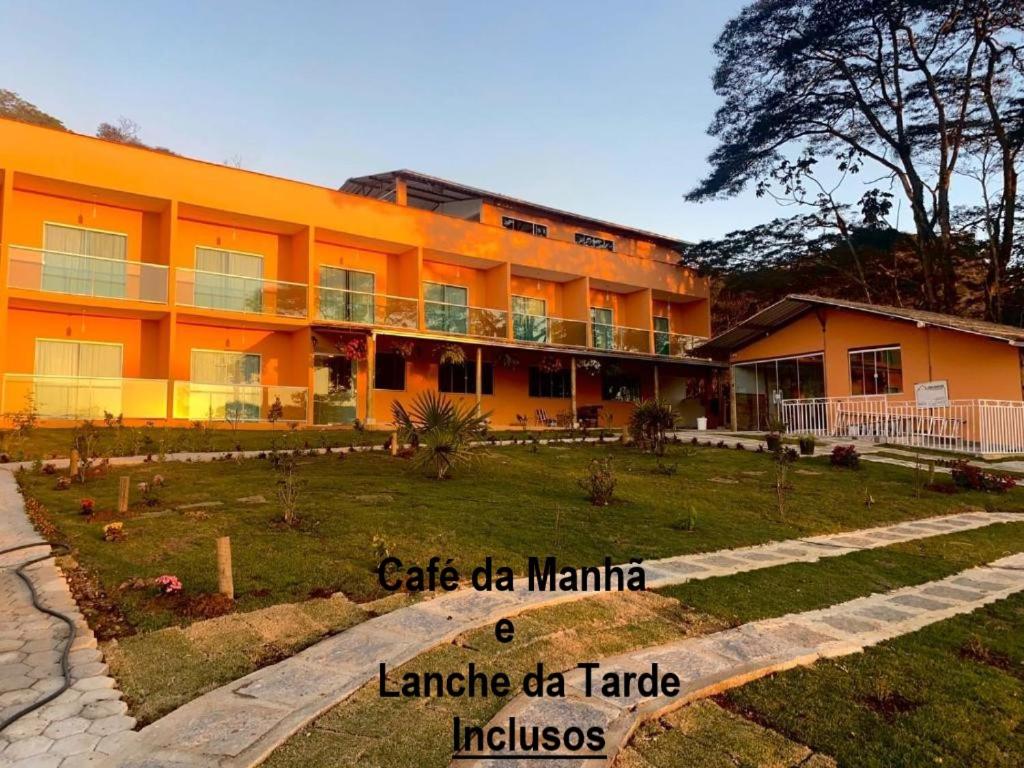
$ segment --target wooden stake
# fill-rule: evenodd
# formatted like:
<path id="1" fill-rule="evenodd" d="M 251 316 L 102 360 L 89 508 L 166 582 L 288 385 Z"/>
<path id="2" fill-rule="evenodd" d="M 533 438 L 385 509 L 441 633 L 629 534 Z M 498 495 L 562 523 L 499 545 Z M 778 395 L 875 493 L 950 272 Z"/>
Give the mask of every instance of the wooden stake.
<path id="1" fill-rule="evenodd" d="M 124 514 L 128 512 L 129 496 L 130 476 L 120 476 L 118 504 L 118 514 Z"/>
<path id="2" fill-rule="evenodd" d="M 391 456 L 396 456 L 398 451 L 398 438 L 397 431 L 393 431 L 391 435 L 390 446 L 390 452 Z"/>
<path id="3" fill-rule="evenodd" d="M 221 537 L 216 540 L 218 573 L 218 588 L 220 593 L 233 600 L 234 595 L 231 548 L 230 537 Z"/>
<path id="4" fill-rule="evenodd" d="M 77 477 L 79 470 L 80 456 L 77 449 L 72 449 L 70 454 L 69 473 L 72 478 Z"/>

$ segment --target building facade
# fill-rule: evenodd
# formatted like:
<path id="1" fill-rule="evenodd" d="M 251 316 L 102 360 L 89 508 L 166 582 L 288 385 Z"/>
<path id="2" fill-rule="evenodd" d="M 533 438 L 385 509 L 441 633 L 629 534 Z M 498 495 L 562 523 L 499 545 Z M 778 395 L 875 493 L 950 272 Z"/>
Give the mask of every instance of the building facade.
<path id="1" fill-rule="evenodd" d="M 340 189 L 326 188 L 0 119 L 0 372 L 3 376 L 3 413 L 17 412 L 31 401 L 43 420 L 55 423 L 117 415 L 136 422 L 230 421 L 248 425 L 278 420 L 320 425 L 389 423 L 393 400 L 408 404 L 420 391 L 438 390 L 490 413 L 494 427 L 572 421 L 623 424 L 635 399 L 657 394 L 673 402 L 687 420 L 722 417 L 720 366 L 691 352 L 710 332 L 708 283 L 678 263 L 680 242 L 407 171 L 351 179 Z"/>

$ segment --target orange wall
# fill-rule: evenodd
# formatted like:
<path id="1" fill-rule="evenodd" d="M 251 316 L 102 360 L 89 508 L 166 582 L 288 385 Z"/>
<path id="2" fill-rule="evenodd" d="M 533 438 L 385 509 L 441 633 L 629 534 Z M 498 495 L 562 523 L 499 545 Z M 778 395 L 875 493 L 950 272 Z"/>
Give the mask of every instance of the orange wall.
<path id="1" fill-rule="evenodd" d="M 766 337 L 750 344 L 730 358 L 733 363 L 825 351 L 826 395 L 832 397 L 850 396 L 850 391 L 849 350 L 900 345 L 904 380 L 903 399 L 914 399 L 914 384 L 931 380 L 947 380 L 951 399 L 999 399 L 1020 400 L 1022 396 L 1020 351 L 1006 342 L 974 335 L 931 327 L 919 329 L 914 323 L 875 316 L 866 313 L 835 309 L 820 310 L 825 322 L 824 333 L 817 315 L 811 312 Z"/>
<path id="2" fill-rule="evenodd" d="M 119 343 L 123 345 L 123 376 L 127 378 L 166 378 L 166 371 L 162 370 L 159 359 L 153 353 L 161 344 L 159 322 L 123 317 L 110 317 L 12 308 L 9 313 L 9 321 L 13 327 L 25 329 L 22 333 L 11 334 L 7 343 L 8 364 L 6 370 L 19 373 L 32 373 L 34 369 L 36 339 L 48 339 Z"/>

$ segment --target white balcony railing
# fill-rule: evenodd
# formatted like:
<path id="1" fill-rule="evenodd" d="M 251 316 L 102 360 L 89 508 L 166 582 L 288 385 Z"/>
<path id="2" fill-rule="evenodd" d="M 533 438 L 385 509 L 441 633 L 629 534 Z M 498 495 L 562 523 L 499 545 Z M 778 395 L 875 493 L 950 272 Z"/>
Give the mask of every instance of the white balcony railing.
<path id="1" fill-rule="evenodd" d="M 175 273 L 176 287 L 176 303 L 180 306 L 262 315 L 301 318 L 307 317 L 307 285 L 303 284 L 183 268 L 177 268 Z"/>
<path id="2" fill-rule="evenodd" d="M 70 377 L 8 373 L 3 377 L 2 411 L 6 414 L 17 412 L 31 402 L 41 418 L 47 419 L 86 420 L 100 420 L 107 414 L 132 419 L 164 419 L 167 415 L 167 381 L 163 379 L 110 378 L 104 377 Z"/>
<path id="3" fill-rule="evenodd" d="M 129 260 L 108 258 L 12 245 L 9 249 L 8 284 L 10 288 L 50 293 L 163 304 L 167 303 L 168 269 L 165 265 Z"/>
<path id="4" fill-rule="evenodd" d="M 783 400 L 780 406 L 780 417 L 789 432 L 834 437 L 869 438 L 914 448 L 935 449 L 969 453 L 1024 453 L 1024 401 L 954 400 L 943 406 L 922 408 L 912 401 L 896 400 L 880 395 L 859 397 Z"/>
<path id="5" fill-rule="evenodd" d="M 211 384 L 187 381 L 175 381 L 173 387 L 173 417 L 195 421 L 259 422 L 271 421 L 306 421 L 308 389 L 303 387 L 253 384 Z"/>

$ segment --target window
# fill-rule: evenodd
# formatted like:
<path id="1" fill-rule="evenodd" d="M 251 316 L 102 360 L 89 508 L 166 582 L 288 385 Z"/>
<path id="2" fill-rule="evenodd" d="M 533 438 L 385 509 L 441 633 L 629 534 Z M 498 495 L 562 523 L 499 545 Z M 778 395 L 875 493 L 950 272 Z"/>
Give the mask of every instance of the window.
<path id="1" fill-rule="evenodd" d="M 873 349 L 850 351 L 851 394 L 856 395 L 870 395 L 897 394 L 903 392 L 903 379 L 900 346 Z"/>
<path id="2" fill-rule="evenodd" d="M 262 292 L 263 256 L 208 247 L 195 247 L 195 273 L 194 305 L 198 307 L 257 313 L 261 312 L 263 300 Z"/>
<path id="3" fill-rule="evenodd" d="M 188 391 L 188 411 L 190 419 L 208 419 L 250 421 L 259 421 L 264 392 L 261 386 L 261 356 L 256 354 L 227 351 L 193 349 L 191 355 L 191 381 Z"/>
<path id="4" fill-rule="evenodd" d="M 49 223 L 44 225 L 44 251 L 41 287 L 44 291 L 115 298 L 125 298 L 126 282 L 127 235 Z"/>
<path id="5" fill-rule="evenodd" d="M 592 344 L 595 348 L 604 349 L 613 349 L 613 314 L 612 309 L 592 307 L 590 311 L 591 315 L 592 335 Z"/>
<path id="6" fill-rule="evenodd" d="M 577 232 L 575 235 L 575 241 L 578 245 L 610 251 L 614 251 L 614 241 L 584 233 Z"/>
<path id="7" fill-rule="evenodd" d="M 424 284 L 425 321 L 428 329 L 450 333 L 466 334 L 468 330 L 468 289 L 462 286 L 457 286 L 428 282 Z"/>
<path id="8" fill-rule="evenodd" d="M 462 394 L 475 394 L 476 384 L 476 367 L 475 362 L 466 362 L 461 364 L 445 363 L 439 364 L 438 377 L 438 388 L 440 392 Z M 493 395 L 493 363 L 485 362 L 482 368 L 481 383 L 482 395 Z"/>
<path id="9" fill-rule="evenodd" d="M 400 355 L 392 352 L 377 352 L 375 356 L 375 372 L 374 385 L 375 389 L 398 390 L 404 390 L 406 386 L 406 359 Z"/>
<path id="10" fill-rule="evenodd" d="M 569 370 L 561 370 L 553 372 L 543 371 L 537 367 L 530 367 L 529 372 L 529 397 L 559 398 L 571 398 L 571 375 Z"/>
<path id="11" fill-rule="evenodd" d="M 641 397 L 640 381 L 636 376 L 621 374 L 612 374 L 604 373 L 602 377 L 602 399 L 606 401 L 617 401 L 632 402 L 639 401 Z"/>
<path id="12" fill-rule="evenodd" d="M 520 296 L 512 296 L 513 324 L 514 339 L 531 342 L 548 342 L 548 323 L 545 300 L 536 298 Z"/>
<path id="13" fill-rule="evenodd" d="M 375 275 L 372 273 L 326 266 L 320 268 L 320 288 L 319 294 L 320 314 L 321 319 L 372 324 L 375 318 L 374 305 Z"/>
<path id="14" fill-rule="evenodd" d="M 670 346 L 669 317 L 656 316 L 653 318 L 654 332 L 655 354 L 662 355 L 671 355 Z"/>
<path id="15" fill-rule="evenodd" d="M 34 366 L 35 407 L 41 415 L 52 418 L 94 419 L 103 417 L 105 411 L 118 416 L 122 411 L 122 370 L 123 350 L 121 344 L 59 340 L 37 339 Z"/>
<path id="16" fill-rule="evenodd" d="M 548 233 L 548 227 L 544 225 L 508 216 L 502 216 L 502 225 L 504 228 L 527 233 L 542 237 L 547 237 Z"/>

